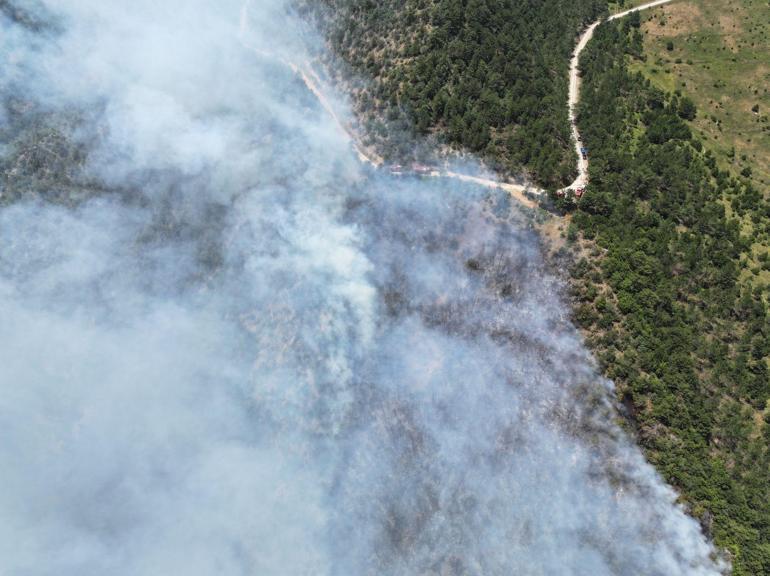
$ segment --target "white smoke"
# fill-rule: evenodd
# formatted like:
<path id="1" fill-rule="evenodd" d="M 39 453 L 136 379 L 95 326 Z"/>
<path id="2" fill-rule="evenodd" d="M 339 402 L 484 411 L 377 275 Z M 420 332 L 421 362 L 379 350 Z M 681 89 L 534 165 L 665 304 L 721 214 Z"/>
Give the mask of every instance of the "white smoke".
<path id="1" fill-rule="evenodd" d="M 87 574 L 414 575 L 421 574 L 712 575 L 723 569 L 696 524 L 675 504 L 675 497 L 613 424 L 607 383 L 600 380 L 567 315 L 558 284 L 544 269 L 535 236 L 516 221 L 504 199 L 449 181 L 392 180 L 358 164 L 343 134 L 289 69 L 243 46 L 240 2 L 51 0 L 22 7 L 46 25 L 37 30 L 1 15 L 0 50 L 11 56 L 0 74 L 4 171 L 18 174 L 26 114 L 47 125 L 64 116 L 78 118 L 67 136 L 88 151 L 79 182 L 90 191 L 71 202 L 53 201 L 62 185 L 27 191 L 0 209 L 0 569 L 2 575 Z M 300 59 L 303 45 L 319 46 L 283 3 L 265 0 L 250 5 L 252 43 Z"/>

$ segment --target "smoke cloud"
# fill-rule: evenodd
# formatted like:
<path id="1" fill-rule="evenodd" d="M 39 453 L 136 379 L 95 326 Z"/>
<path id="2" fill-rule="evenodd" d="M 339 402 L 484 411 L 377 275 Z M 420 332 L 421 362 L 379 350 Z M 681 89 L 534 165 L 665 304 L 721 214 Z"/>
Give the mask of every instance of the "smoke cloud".
<path id="1" fill-rule="evenodd" d="M 264 51 L 296 59 L 321 45 L 282 1 L 241 2 L 51 0 L 0 5 L 0 88 L 2 92 L 0 210 L 0 571 L 5 575 L 452 575 L 713 575 L 725 569 L 695 523 L 615 424 L 610 383 L 602 381 L 569 318 L 559 283 L 545 269 L 537 240 L 505 196 L 447 180 L 394 179 L 359 163 L 343 133 L 292 71 Z M 241 10 L 248 10 L 247 40 L 241 27 Z"/>

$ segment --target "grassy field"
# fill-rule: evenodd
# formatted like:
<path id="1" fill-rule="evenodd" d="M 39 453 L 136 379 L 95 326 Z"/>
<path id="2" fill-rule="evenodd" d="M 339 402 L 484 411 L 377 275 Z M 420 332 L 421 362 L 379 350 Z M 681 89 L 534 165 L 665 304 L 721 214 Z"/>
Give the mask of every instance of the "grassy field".
<path id="1" fill-rule="evenodd" d="M 647 58 L 645 62 L 634 61 L 633 68 L 640 71 L 660 88 L 679 92 L 691 98 L 697 104 L 698 114 L 693 124 L 704 143 L 715 153 L 719 166 L 747 180 L 761 192 L 766 203 L 770 197 L 770 3 L 765 0 L 682 0 L 657 8 L 643 14 L 644 47 Z M 744 231 L 754 235 L 753 257 L 747 260 L 742 277 L 766 286 L 770 284 L 770 269 L 761 259 L 770 251 L 766 218 L 744 216 L 742 224 Z M 726 202 L 727 211 L 731 212 L 730 203 Z"/>
<path id="2" fill-rule="evenodd" d="M 735 168 L 751 167 L 757 184 L 770 185 L 770 30 L 770 3 L 764 0 L 689 0 L 670 4 L 653 10 L 643 16 L 647 62 L 639 66 L 657 85 L 670 90 L 679 90 L 692 98 L 701 111 L 695 125 Z"/>

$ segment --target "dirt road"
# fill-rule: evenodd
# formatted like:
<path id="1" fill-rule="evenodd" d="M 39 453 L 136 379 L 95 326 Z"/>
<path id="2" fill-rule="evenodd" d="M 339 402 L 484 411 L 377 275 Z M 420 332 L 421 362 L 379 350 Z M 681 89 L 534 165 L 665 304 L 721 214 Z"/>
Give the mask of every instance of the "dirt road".
<path id="1" fill-rule="evenodd" d="M 248 14 L 251 0 L 246 0 L 241 8 L 239 33 L 241 44 L 263 57 L 278 60 L 300 77 L 306 86 L 316 97 L 323 108 L 332 119 L 339 130 L 349 141 L 361 162 L 377 167 L 383 164 L 383 159 L 371 151 L 365 150 L 358 140 L 350 124 L 342 119 L 327 96 L 322 82 L 309 63 L 305 62 L 296 63 L 271 52 L 266 51 L 249 43 L 248 38 L 249 23 Z M 570 63 L 568 105 L 572 136 L 578 161 L 578 177 L 564 191 L 584 188 L 588 182 L 588 159 L 583 157 L 581 150 L 584 146 L 576 124 L 576 110 L 580 95 L 579 59 L 582 52 L 592 37 L 595 30 L 605 19 L 600 19 L 590 25 L 580 36 Z M 544 190 L 519 184 L 437 169 L 428 174 L 433 177 L 450 178 L 478 184 L 485 187 L 504 190 L 525 206 L 533 208 L 538 204 L 529 196 L 545 194 Z M 606 20 L 616 20 L 632 13 L 665 4 L 673 0 L 656 0 L 611 16 Z"/>
<path id="2" fill-rule="evenodd" d="M 579 63 L 580 55 L 591 39 L 596 29 L 605 19 L 600 19 L 590 25 L 580 36 L 570 63 L 569 90 L 568 104 L 569 108 L 569 117 L 572 135 L 578 160 L 578 176 L 568 188 L 574 191 L 587 185 L 588 181 L 588 159 L 584 158 L 581 150 L 584 146 L 579 133 L 576 122 L 576 110 L 580 97 L 580 86 Z M 624 17 L 634 12 L 648 9 L 668 3 L 673 0 L 656 0 L 610 16 L 607 20 L 610 21 Z"/>
<path id="3" fill-rule="evenodd" d="M 289 61 L 278 54 L 266 51 L 252 44 L 248 40 L 249 21 L 248 12 L 252 0 L 246 0 L 241 8 L 239 34 L 241 44 L 262 57 L 278 61 L 288 68 L 301 79 L 306 86 L 315 96 L 322 107 L 334 122 L 340 132 L 349 142 L 361 162 L 378 168 L 384 163 L 383 159 L 372 152 L 366 149 L 359 143 L 353 130 L 349 123 L 344 122 L 327 96 L 322 82 L 309 63 Z M 529 188 L 523 185 L 476 176 L 463 174 L 447 170 L 435 169 L 426 175 L 431 177 L 448 178 L 474 183 L 489 188 L 504 190 L 510 194 L 522 205 L 533 208 L 538 204 L 524 193 L 528 191 L 536 195 L 543 194 L 542 190 Z"/>

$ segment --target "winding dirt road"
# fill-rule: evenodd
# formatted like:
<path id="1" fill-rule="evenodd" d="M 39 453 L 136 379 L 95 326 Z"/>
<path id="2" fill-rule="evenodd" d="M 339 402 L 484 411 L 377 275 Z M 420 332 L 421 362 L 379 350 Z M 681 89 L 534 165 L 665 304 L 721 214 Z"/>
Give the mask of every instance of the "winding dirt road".
<path id="1" fill-rule="evenodd" d="M 249 24 L 249 10 L 252 0 L 246 0 L 241 8 L 239 26 L 239 39 L 242 45 L 257 54 L 261 57 L 277 61 L 288 68 L 301 79 L 306 86 L 316 97 L 318 101 L 337 127 L 339 131 L 349 142 L 361 162 L 377 168 L 384 164 L 384 160 L 371 151 L 365 149 L 359 142 L 351 125 L 343 120 L 327 96 L 322 82 L 309 63 L 304 61 L 298 63 L 290 61 L 276 53 L 269 52 L 249 42 L 248 38 Z M 531 208 L 537 208 L 537 202 L 530 197 L 528 193 L 537 196 L 544 193 L 543 190 L 509 182 L 502 182 L 498 180 L 454 172 L 449 170 L 443 170 L 438 169 L 430 172 L 428 176 L 454 179 L 466 182 L 471 182 L 489 188 L 505 190 L 521 204 Z"/>
<path id="2" fill-rule="evenodd" d="M 248 13 L 252 0 L 245 0 L 240 15 L 239 39 L 243 46 L 253 51 L 262 57 L 279 61 L 297 75 L 315 96 L 322 107 L 332 119 L 340 132 L 350 143 L 361 162 L 376 167 L 382 166 L 384 160 L 373 152 L 365 149 L 359 142 L 351 125 L 343 120 L 327 96 L 321 80 L 309 62 L 294 63 L 277 54 L 264 50 L 248 42 L 249 20 Z M 578 177 L 564 191 L 570 190 L 575 191 L 586 186 L 588 182 L 588 159 L 583 157 L 582 151 L 583 145 L 576 123 L 576 110 L 580 95 L 579 59 L 581 54 L 594 34 L 595 29 L 606 19 L 602 18 L 591 24 L 580 36 L 570 62 L 568 104 L 570 125 L 578 161 Z M 450 178 L 473 183 L 490 188 L 504 190 L 525 206 L 532 208 L 537 207 L 537 202 L 531 197 L 545 194 L 544 190 L 515 183 L 454 172 L 449 170 L 433 170 L 429 175 L 435 177 Z M 632 13 L 669 3 L 673 0 L 656 0 L 610 16 L 609 21 L 624 17 Z"/>
<path id="3" fill-rule="evenodd" d="M 576 120 L 576 110 L 580 97 L 580 82 L 579 65 L 580 55 L 591 39 L 597 27 L 605 20 L 600 19 L 590 25 L 580 36 L 570 63 L 568 109 L 572 135 L 578 160 L 578 176 L 568 188 L 574 191 L 580 188 L 584 188 L 588 183 L 588 159 L 583 157 L 582 150 L 584 146 L 579 133 Z M 673 0 L 655 0 L 610 16 L 607 21 L 615 20 L 626 16 L 634 12 L 640 11 L 659 6 L 670 2 Z"/>

